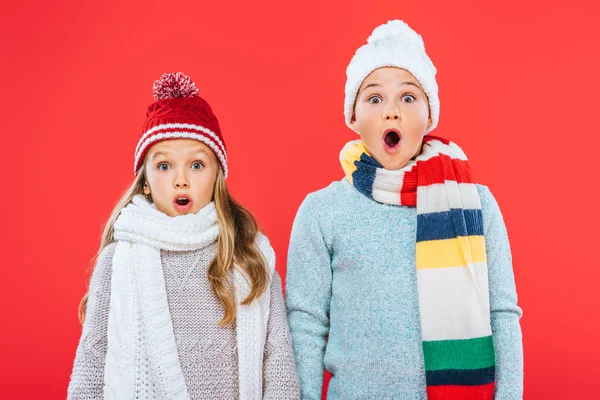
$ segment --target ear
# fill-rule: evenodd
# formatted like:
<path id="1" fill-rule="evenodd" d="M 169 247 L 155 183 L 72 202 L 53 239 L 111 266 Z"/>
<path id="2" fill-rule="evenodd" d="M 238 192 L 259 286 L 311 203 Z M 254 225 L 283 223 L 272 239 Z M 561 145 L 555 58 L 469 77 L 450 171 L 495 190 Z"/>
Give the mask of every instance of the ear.
<path id="1" fill-rule="evenodd" d="M 145 181 L 143 190 L 145 195 L 147 195 L 151 194 L 150 188 L 147 182 L 146 183 Z"/>
<path id="2" fill-rule="evenodd" d="M 358 131 L 357 121 L 356 120 L 356 115 L 354 111 L 353 114 L 351 118 L 350 125 L 350 126 L 353 130 Z"/>

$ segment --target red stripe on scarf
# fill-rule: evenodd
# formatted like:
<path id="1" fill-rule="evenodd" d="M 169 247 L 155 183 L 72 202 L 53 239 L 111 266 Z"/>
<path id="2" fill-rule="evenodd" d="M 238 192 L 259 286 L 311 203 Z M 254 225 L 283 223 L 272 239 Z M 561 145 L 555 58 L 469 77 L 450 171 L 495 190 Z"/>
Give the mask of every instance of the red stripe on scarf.
<path id="1" fill-rule="evenodd" d="M 416 168 L 404 174 L 404 178 L 403 185 L 400 192 L 400 201 L 402 205 L 416 207 L 417 197 L 417 186 L 426 186 L 434 184 L 441 184 L 448 180 L 454 180 L 458 183 L 474 183 L 468 161 L 463 160 L 453 159 L 446 155 L 440 155 L 425 161 L 418 161 Z"/>
<path id="2" fill-rule="evenodd" d="M 443 138 L 431 135 L 428 135 L 424 137 L 423 142 L 426 143 L 430 141 L 435 140 L 442 142 L 443 144 L 450 145 L 450 140 Z"/>
<path id="3" fill-rule="evenodd" d="M 495 382 L 490 383 L 485 385 L 471 386 L 448 385 L 434 386 L 427 386 L 427 396 L 428 400 L 452 400 L 456 399 L 467 400 L 472 400 L 489 399 L 493 398 L 494 394 Z"/>
<path id="4" fill-rule="evenodd" d="M 412 207 L 416 207 L 417 193 L 417 173 L 416 169 L 412 171 L 405 172 L 404 176 L 403 185 L 400 192 L 400 200 L 402 205 Z"/>
<path id="5" fill-rule="evenodd" d="M 452 159 L 446 155 L 441 154 L 426 161 L 417 161 L 417 170 L 419 170 L 418 185 L 421 186 L 426 186 L 434 184 L 439 184 L 443 183 L 447 180 L 454 180 L 458 183 L 474 183 L 468 161 L 464 160 Z"/>

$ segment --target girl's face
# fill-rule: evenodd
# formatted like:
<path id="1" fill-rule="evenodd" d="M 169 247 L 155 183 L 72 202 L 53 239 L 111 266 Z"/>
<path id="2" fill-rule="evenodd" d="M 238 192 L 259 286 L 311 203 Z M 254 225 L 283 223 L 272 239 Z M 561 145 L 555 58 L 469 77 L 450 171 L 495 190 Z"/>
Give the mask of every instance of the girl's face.
<path id="1" fill-rule="evenodd" d="M 426 129 L 432 124 L 429 115 L 428 100 L 420 85 L 414 76 L 406 70 L 390 67 L 374 70 L 362 83 L 357 96 L 351 127 L 359 133 L 370 155 L 386 169 L 391 170 L 398 170 L 405 166 L 409 160 L 419 154 Z"/>
<path id="2" fill-rule="evenodd" d="M 203 143 L 192 139 L 172 139 L 162 141 L 153 145 L 149 150 L 146 156 L 146 182 L 143 190 L 146 195 L 150 194 L 157 209 L 171 217 L 197 212 L 211 201 L 219 165 L 215 155 L 209 147 Z"/>

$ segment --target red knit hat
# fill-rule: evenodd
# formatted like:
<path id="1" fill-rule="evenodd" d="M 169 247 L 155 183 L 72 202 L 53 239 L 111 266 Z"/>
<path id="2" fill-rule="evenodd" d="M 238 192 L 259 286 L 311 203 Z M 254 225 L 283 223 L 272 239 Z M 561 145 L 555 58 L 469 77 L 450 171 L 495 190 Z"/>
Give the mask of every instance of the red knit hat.
<path id="1" fill-rule="evenodd" d="M 153 93 L 155 102 L 148 107 L 145 123 L 135 151 L 134 173 L 137 173 L 148 150 L 152 145 L 160 141 L 171 139 L 195 139 L 209 146 L 215 154 L 223 169 L 225 178 L 228 174 L 226 149 L 217 118 L 213 113 L 208 103 L 198 95 L 198 89 L 188 76 L 180 72 L 178 73 L 166 73 L 153 83 Z"/>

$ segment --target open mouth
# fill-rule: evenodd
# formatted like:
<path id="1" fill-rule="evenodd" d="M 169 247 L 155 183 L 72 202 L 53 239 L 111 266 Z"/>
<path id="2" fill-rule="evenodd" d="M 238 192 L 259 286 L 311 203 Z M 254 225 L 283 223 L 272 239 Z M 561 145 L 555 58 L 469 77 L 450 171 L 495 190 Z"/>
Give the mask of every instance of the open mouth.
<path id="1" fill-rule="evenodd" d="M 192 203 L 191 199 L 186 195 L 178 195 L 174 200 L 174 204 L 176 209 L 180 212 L 186 212 L 190 210 Z"/>
<path id="2" fill-rule="evenodd" d="M 385 144 L 386 150 L 391 151 L 396 149 L 400 142 L 401 137 L 401 133 L 398 130 L 394 129 L 389 129 L 384 132 L 383 139 Z"/>
<path id="3" fill-rule="evenodd" d="M 177 198 L 175 202 L 178 205 L 182 206 L 186 206 L 191 201 L 187 198 L 183 197 L 181 198 Z"/>

